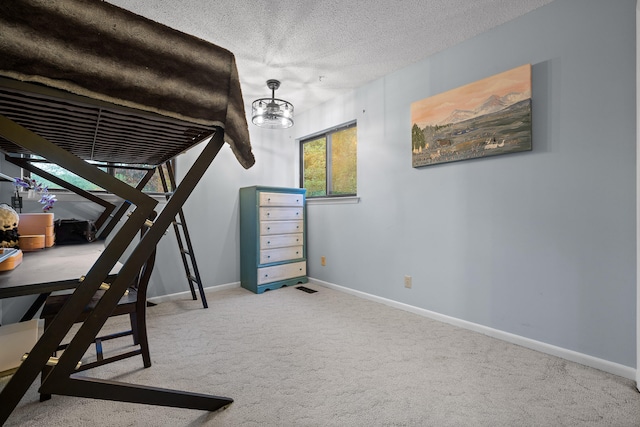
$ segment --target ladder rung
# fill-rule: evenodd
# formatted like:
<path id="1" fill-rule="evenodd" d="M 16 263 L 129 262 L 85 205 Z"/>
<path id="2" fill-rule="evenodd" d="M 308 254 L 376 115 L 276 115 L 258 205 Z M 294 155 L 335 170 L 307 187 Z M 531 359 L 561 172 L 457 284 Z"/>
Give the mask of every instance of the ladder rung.
<path id="1" fill-rule="evenodd" d="M 184 256 L 183 260 L 186 277 L 189 282 L 192 292 L 194 291 L 193 286 L 194 282 L 198 286 L 201 295 L 204 308 L 208 308 L 202 286 L 201 279 L 197 270 L 196 261 L 194 254 L 193 255 L 186 223 L 182 210 L 181 208 L 172 222 L 176 236 L 178 246 L 179 250 L 182 255 L 188 255 L 191 262 L 191 266 Z M 165 196 L 169 196 L 168 188 L 164 186 Z M 186 241 L 186 249 L 183 245 L 183 237 Z M 178 230 L 178 226 L 182 227 L 182 233 Z M 194 293 L 193 293 L 194 300 L 197 299 Z"/>

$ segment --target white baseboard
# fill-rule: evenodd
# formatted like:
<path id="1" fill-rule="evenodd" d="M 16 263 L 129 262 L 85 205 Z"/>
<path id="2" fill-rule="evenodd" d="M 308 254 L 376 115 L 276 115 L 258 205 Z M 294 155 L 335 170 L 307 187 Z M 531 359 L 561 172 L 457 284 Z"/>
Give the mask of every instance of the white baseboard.
<path id="1" fill-rule="evenodd" d="M 380 303 L 435 320 L 473 331 L 514 344 L 581 364 L 632 380 L 636 380 L 636 369 L 595 357 L 538 341 L 464 320 L 452 317 L 435 312 L 355 290 L 313 278 L 309 278 L 310 283 L 315 284 L 347 293 L 359 297 Z"/>
<path id="2" fill-rule="evenodd" d="M 187 291 L 148 298 L 147 301 L 156 304 L 168 301 L 177 300 L 181 300 L 187 298 L 191 298 L 191 290 Z M 235 282 L 231 283 L 212 286 L 204 288 L 205 293 L 240 287 L 240 282 Z"/>

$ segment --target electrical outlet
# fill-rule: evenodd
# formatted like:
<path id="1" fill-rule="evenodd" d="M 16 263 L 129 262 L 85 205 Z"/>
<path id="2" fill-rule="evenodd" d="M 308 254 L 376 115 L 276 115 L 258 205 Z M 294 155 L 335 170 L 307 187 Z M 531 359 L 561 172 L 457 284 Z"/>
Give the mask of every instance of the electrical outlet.
<path id="1" fill-rule="evenodd" d="M 405 275 L 404 278 L 404 284 L 405 288 L 411 288 L 412 286 L 412 277 L 410 276 Z"/>
<path id="2" fill-rule="evenodd" d="M 325 256 L 321 256 L 321 264 L 322 266 L 326 266 L 326 258 Z"/>

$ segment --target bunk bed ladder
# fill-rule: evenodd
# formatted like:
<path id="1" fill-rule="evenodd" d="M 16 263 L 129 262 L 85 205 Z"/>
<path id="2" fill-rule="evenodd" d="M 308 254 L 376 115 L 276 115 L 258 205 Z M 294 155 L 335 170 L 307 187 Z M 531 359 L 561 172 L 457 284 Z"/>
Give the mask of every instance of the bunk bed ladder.
<path id="1" fill-rule="evenodd" d="M 192 296 L 193 300 L 197 300 L 194 284 L 198 286 L 199 293 L 203 304 L 203 308 L 208 308 L 208 306 L 196 260 L 193 248 L 189 234 L 183 210 L 181 207 L 172 223 L 175 232 L 180 253 Z M 157 167 L 158 173 L 161 180 L 166 199 L 169 200 L 176 187 L 174 171 L 170 161 Z M 167 183 L 167 179 L 163 166 L 166 167 L 166 173 L 169 183 Z M 183 243 L 183 237 L 186 244 L 186 249 Z"/>

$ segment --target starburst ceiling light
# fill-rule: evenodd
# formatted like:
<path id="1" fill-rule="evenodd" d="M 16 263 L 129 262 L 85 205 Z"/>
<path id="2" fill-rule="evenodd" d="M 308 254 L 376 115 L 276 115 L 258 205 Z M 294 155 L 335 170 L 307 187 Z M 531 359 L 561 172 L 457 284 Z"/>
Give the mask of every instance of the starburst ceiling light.
<path id="1" fill-rule="evenodd" d="M 279 88 L 280 81 L 273 79 L 267 80 L 267 86 L 272 92 L 271 98 L 262 98 L 255 100 L 252 104 L 252 122 L 259 127 L 274 129 L 282 129 L 292 127 L 294 122 L 293 119 L 294 108 L 292 104 L 284 100 L 275 98 L 275 90 Z"/>

